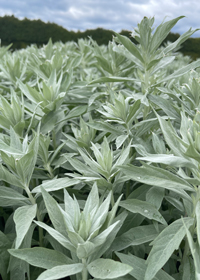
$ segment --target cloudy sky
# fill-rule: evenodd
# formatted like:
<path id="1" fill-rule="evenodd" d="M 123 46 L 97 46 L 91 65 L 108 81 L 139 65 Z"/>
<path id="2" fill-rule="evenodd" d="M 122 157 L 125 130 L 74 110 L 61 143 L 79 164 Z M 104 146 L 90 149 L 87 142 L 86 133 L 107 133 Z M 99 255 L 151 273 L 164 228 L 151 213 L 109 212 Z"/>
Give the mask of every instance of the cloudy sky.
<path id="1" fill-rule="evenodd" d="M 186 18 L 180 20 L 176 26 L 171 30 L 175 33 L 181 34 L 187 31 L 191 27 L 193 29 L 200 28 L 200 4 L 199 0 L 0 0 L 0 16 L 9 15 L 13 15 L 21 20 L 25 17 L 32 19 L 40 19 L 46 22 L 53 22 L 67 29 L 76 31 L 78 30 L 83 31 L 87 29 L 93 29 L 100 27 L 107 29 L 111 29 L 118 32 L 123 29 L 128 30 L 133 30 L 142 19 L 144 16 L 151 17 L 155 17 L 155 26 L 161 23 L 165 17 L 169 20 L 182 15 L 186 16 Z M 194 36 L 196 37 L 200 37 L 200 31 L 197 31 Z"/>

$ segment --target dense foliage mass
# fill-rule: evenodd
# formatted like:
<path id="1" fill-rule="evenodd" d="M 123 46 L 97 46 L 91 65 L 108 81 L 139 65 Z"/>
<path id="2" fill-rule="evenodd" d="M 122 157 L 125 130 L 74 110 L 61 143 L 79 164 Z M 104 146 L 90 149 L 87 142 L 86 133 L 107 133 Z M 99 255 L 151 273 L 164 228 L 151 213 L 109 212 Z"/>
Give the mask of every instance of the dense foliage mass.
<path id="1" fill-rule="evenodd" d="M 112 30 L 108 30 L 101 28 L 93 29 L 89 29 L 83 32 L 79 31 L 75 32 L 74 31 L 70 31 L 54 23 L 47 22 L 47 23 L 40 20 L 32 20 L 25 18 L 21 20 L 13 16 L 5 16 L 0 18 L 0 36 L 3 46 L 6 46 L 12 44 L 12 50 L 20 49 L 35 44 L 40 48 L 43 44 L 47 44 L 50 37 L 53 43 L 62 41 L 64 43 L 72 41 L 77 42 L 80 38 L 87 39 L 90 37 L 97 42 L 98 45 L 107 45 L 112 40 L 114 33 Z M 190 38 L 183 43 L 180 50 L 185 56 L 190 56 L 194 60 L 200 57 L 200 38 Z M 163 41 L 163 45 L 167 42 L 174 42 L 181 36 L 177 33 L 170 32 Z M 130 31 L 126 30 L 122 30 L 120 34 L 128 37 L 132 41 L 136 44 L 138 43 L 134 37 L 130 36 Z"/>
<path id="2" fill-rule="evenodd" d="M 190 63 L 190 58 L 176 52 L 177 48 L 196 31 L 190 30 L 183 34 L 173 43 L 160 47 L 172 28 L 182 16 L 161 24 L 153 31 L 154 18 L 144 18 L 132 34 L 138 45 L 126 37 L 116 33 L 114 39 L 106 46 L 100 46 L 94 41 L 81 39 L 76 43 L 49 43 L 41 48 L 34 46 L 19 51 L 11 52 L 5 47 L 0 48 L 0 180 L 0 273 L 2 280 L 43 280 L 63 279 L 78 280 L 105 279 L 128 280 L 176 280 L 200 279 L 200 193 L 198 187 L 200 183 L 200 71 L 200 60 Z"/>

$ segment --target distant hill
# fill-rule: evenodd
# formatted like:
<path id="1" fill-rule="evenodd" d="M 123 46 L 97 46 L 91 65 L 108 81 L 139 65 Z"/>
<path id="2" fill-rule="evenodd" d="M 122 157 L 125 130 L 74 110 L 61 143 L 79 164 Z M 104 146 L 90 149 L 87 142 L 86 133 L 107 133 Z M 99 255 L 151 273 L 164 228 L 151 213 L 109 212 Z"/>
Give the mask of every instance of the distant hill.
<path id="1" fill-rule="evenodd" d="M 30 20 L 26 18 L 22 20 L 20 20 L 14 16 L 5 16 L 0 18 L 0 38 L 3 46 L 11 44 L 12 42 L 12 50 L 20 49 L 32 44 L 36 44 L 40 46 L 47 43 L 50 37 L 53 42 L 61 41 L 64 43 L 70 41 L 76 41 L 80 38 L 88 38 L 88 36 L 92 37 L 99 45 L 103 44 L 107 45 L 112 39 L 113 31 L 100 28 L 89 30 L 83 32 L 77 31 L 79 32 L 70 31 L 54 23 L 46 23 L 40 20 Z M 183 44 L 180 50 L 184 55 L 190 55 L 193 60 L 200 57 L 200 38 L 190 38 Z M 180 35 L 178 34 L 170 33 L 165 40 L 165 42 L 169 41 L 174 42 Z M 126 36 L 130 37 L 130 31 L 122 30 L 120 33 Z M 133 42 L 135 40 L 132 38 Z"/>

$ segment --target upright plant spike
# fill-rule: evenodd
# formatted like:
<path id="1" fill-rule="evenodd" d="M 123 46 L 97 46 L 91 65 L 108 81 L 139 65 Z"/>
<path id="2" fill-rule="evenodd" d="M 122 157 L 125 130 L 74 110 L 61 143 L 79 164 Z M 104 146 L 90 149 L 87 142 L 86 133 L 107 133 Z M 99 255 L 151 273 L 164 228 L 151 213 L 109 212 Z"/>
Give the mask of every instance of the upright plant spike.
<path id="1" fill-rule="evenodd" d="M 124 50 L 119 46 L 115 46 L 115 50 L 122 54 L 122 53 L 129 59 L 133 60 L 137 66 L 137 73 L 138 79 L 141 84 L 141 90 L 144 95 L 154 92 L 156 85 L 164 82 L 161 74 L 165 67 L 171 63 L 176 58 L 168 53 L 176 49 L 181 44 L 190 37 L 190 36 L 199 29 L 189 31 L 180 36 L 175 42 L 171 44 L 164 48 L 162 52 L 160 51 L 159 47 L 170 31 L 180 19 L 184 18 L 184 16 L 181 16 L 166 22 L 161 23 L 154 31 L 153 25 L 154 21 L 154 18 L 150 18 L 144 17 L 142 21 L 138 24 L 138 28 L 132 33 L 132 37 L 136 39 L 139 44 L 138 45 L 134 44 L 131 40 L 126 37 L 119 34 L 115 33 L 117 42 L 121 43 L 124 48 Z M 178 71 L 180 76 L 184 74 L 184 70 L 181 69 Z M 171 78 L 169 75 L 169 80 L 172 80 L 174 75 L 172 73 Z M 197 62 L 193 68 L 200 66 Z"/>

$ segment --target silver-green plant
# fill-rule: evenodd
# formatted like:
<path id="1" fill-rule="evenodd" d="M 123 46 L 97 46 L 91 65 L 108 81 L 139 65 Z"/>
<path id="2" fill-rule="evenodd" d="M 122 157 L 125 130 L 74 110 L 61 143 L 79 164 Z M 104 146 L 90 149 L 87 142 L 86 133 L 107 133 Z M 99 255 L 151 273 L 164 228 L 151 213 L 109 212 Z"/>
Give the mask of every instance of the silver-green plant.
<path id="1" fill-rule="evenodd" d="M 13 249 L 9 251 L 12 255 L 25 261 L 32 265 L 48 269 L 37 278 L 39 280 L 55 279 L 81 273 L 82 276 L 77 275 L 77 279 L 88 280 L 88 273 L 95 278 L 104 279 L 112 279 L 126 275 L 132 270 L 131 266 L 114 261 L 115 260 L 100 258 L 108 250 L 121 226 L 121 221 L 126 217 L 125 213 L 115 218 L 116 212 L 121 196 L 109 212 L 109 207 L 111 199 L 111 191 L 108 195 L 105 200 L 99 199 L 97 186 L 94 185 L 85 203 L 82 212 L 76 198 L 72 199 L 66 190 L 64 190 L 64 209 L 58 204 L 52 196 L 41 187 L 41 191 L 49 217 L 54 227 L 53 228 L 44 223 L 35 220 L 35 223 L 44 229 L 64 247 L 70 252 L 71 258 L 68 257 L 57 251 L 43 248 L 21 249 Z"/>
<path id="2" fill-rule="evenodd" d="M 37 279 L 94 280 L 104 279 L 127 280 L 178 280 L 199 279 L 199 231 L 199 188 L 200 180 L 199 167 L 200 161 L 199 72 L 200 60 L 192 62 L 178 53 L 177 48 L 197 30 L 190 30 L 182 35 L 174 42 L 161 45 L 171 29 L 182 17 L 170 20 L 154 28 L 154 19 L 145 17 L 132 34 L 137 44 L 128 38 L 116 33 L 113 41 L 107 46 L 98 46 L 92 39 L 66 43 L 58 42 L 54 44 L 49 40 L 48 44 L 40 48 L 33 46 L 13 53 L 6 48 L 0 48 L 0 239 L 0 277 L 4 280 L 33 280 Z"/>

